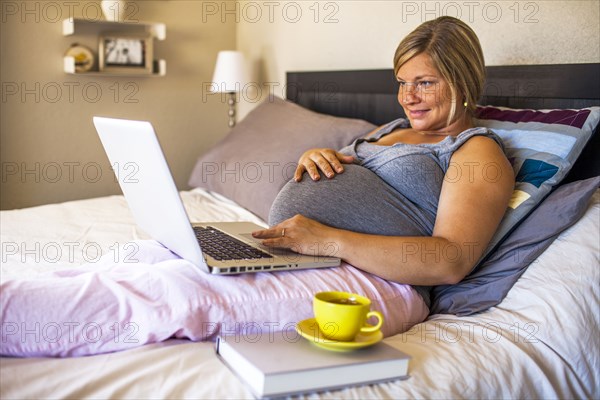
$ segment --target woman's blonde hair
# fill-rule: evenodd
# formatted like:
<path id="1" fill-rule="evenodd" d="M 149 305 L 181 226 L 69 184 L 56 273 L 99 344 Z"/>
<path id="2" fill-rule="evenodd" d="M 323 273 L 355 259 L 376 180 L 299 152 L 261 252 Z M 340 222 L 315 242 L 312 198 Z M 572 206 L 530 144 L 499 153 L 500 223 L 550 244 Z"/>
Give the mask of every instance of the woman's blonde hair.
<path id="1" fill-rule="evenodd" d="M 483 54 L 479 40 L 475 33 L 470 27 L 460 20 L 449 16 L 443 16 L 436 19 L 423 23 L 401 41 L 394 54 L 394 72 L 396 77 L 401 66 L 415 56 L 423 53 L 429 55 L 434 66 L 448 83 L 453 104 L 449 115 L 448 124 L 452 121 L 456 112 L 457 102 L 466 103 L 466 111 L 472 116 L 476 109 L 476 104 L 482 93 L 485 80 L 485 66 Z M 457 99 L 458 92 L 462 94 L 463 100 Z"/>

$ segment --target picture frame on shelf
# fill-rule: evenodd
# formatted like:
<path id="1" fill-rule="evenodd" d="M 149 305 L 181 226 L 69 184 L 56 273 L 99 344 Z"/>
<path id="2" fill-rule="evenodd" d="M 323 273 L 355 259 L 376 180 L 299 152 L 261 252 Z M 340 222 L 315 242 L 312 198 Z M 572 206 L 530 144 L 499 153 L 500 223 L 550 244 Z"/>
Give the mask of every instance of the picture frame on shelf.
<path id="1" fill-rule="evenodd" d="M 153 74 L 153 42 L 150 36 L 131 35 L 120 33 L 105 33 L 100 36 L 99 41 L 99 70 L 103 72 L 118 73 Z"/>

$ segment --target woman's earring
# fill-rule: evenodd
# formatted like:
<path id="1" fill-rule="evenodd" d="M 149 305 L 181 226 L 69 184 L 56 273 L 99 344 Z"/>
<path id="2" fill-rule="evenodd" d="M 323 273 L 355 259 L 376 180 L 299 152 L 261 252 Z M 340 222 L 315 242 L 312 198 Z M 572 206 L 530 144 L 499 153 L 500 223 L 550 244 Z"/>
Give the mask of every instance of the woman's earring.
<path id="1" fill-rule="evenodd" d="M 465 108 L 469 105 L 468 104 L 466 100 L 463 104 Z"/>

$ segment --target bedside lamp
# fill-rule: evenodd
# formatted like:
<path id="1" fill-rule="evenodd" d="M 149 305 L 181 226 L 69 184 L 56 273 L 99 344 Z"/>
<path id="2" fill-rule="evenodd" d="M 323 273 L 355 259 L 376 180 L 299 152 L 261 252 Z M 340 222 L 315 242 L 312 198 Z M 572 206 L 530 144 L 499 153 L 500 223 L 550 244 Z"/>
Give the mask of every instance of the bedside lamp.
<path id="1" fill-rule="evenodd" d="M 212 85 L 213 92 L 227 93 L 228 97 L 229 111 L 228 110 L 229 120 L 228 124 L 231 129 L 235 124 L 235 113 L 236 93 L 240 91 L 245 82 L 246 76 L 244 62 L 244 57 L 242 53 L 237 51 L 219 51 L 212 82 L 216 85 Z"/>

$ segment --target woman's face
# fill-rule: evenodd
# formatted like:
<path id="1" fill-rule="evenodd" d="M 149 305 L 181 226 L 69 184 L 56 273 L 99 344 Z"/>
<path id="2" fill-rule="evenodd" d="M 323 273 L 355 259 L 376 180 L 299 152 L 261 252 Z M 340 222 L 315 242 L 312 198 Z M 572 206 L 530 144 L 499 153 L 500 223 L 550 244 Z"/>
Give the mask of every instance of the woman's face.
<path id="1" fill-rule="evenodd" d="M 464 106 L 457 104 L 456 118 L 451 122 L 449 127 L 447 123 L 452 105 L 451 91 L 448 84 L 442 77 L 434 66 L 429 55 L 422 53 L 408 60 L 399 70 L 397 76 L 399 84 L 398 100 L 405 112 L 413 129 L 428 134 L 441 134 L 446 135 L 457 134 L 463 131 L 465 120 Z"/>

